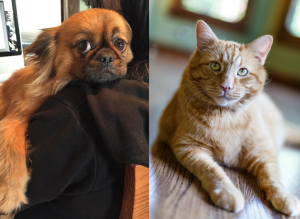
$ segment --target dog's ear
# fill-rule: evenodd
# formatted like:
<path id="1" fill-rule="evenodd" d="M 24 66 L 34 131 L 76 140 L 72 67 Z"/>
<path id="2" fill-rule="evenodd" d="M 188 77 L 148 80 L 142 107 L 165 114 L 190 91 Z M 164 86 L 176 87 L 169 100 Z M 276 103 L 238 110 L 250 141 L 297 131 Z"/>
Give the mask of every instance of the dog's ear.
<path id="1" fill-rule="evenodd" d="M 51 28 L 43 29 L 36 39 L 32 44 L 25 48 L 24 53 L 24 57 L 28 54 L 34 54 L 33 58 L 36 62 L 37 60 L 42 61 L 46 58 L 48 59 L 51 54 L 53 54 L 55 50 L 55 43 L 57 36 L 58 30 L 57 32 L 57 27 L 53 27 L 55 28 Z"/>
<path id="2" fill-rule="evenodd" d="M 31 54 L 34 56 L 29 56 L 27 60 L 26 61 L 26 65 L 33 65 L 37 67 L 37 71 L 36 74 L 40 76 L 32 83 L 35 84 L 39 84 L 52 77 L 51 75 L 55 75 L 56 71 L 54 63 L 58 33 L 58 27 L 53 27 L 55 28 L 51 28 L 43 29 L 42 31 L 33 43 L 27 47 L 26 48 L 24 52 L 24 58 L 27 54 Z"/>

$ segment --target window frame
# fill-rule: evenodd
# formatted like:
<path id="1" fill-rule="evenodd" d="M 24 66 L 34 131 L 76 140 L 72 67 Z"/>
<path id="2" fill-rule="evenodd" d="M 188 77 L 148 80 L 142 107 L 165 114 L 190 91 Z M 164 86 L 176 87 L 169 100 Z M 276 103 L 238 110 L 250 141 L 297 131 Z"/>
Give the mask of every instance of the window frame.
<path id="1" fill-rule="evenodd" d="M 256 0 L 248 0 L 248 4 L 244 18 L 243 18 L 239 21 L 235 23 L 228 22 L 213 18 L 206 15 L 199 14 L 189 11 L 185 9 L 184 8 L 182 4 L 182 0 L 173 0 L 173 1 L 170 8 L 170 12 L 174 15 L 194 20 L 203 20 L 211 24 L 222 27 L 230 29 L 241 32 L 245 32 L 247 30 L 248 26 L 248 21 L 250 18 L 252 13 L 253 5 L 255 1 Z"/>
<path id="2" fill-rule="evenodd" d="M 12 4 L 13 16 L 15 28 L 16 34 L 16 44 L 18 51 L 16 52 L 2 52 L 0 53 L 0 57 L 13 56 L 21 55 L 22 53 L 22 52 L 21 37 L 19 27 L 18 16 L 17 12 L 16 1 L 14 0 L 12 0 L 11 3 Z M 1 19 L 3 23 L 5 30 L 4 29 L 4 34 L 7 34 L 7 32 L 5 19 L 3 16 L 3 20 Z M 5 16 L 5 13 L 2 14 Z M 4 3 L 3 1 L 3 5 L 4 7 Z M 4 10 L 3 11 L 4 13 Z M 8 43 L 8 40 L 7 41 Z"/>
<path id="3" fill-rule="evenodd" d="M 61 22 L 62 22 L 66 20 L 72 16 L 74 14 L 80 11 L 80 0 L 61 0 Z"/>

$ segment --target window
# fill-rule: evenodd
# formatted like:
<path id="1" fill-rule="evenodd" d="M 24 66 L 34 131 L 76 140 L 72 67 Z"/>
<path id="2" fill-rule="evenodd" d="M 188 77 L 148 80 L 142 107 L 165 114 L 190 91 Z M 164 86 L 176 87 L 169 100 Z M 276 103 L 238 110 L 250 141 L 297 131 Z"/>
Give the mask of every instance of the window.
<path id="1" fill-rule="evenodd" d="M 41 29 L 46 28 L 53 27 L 57 26 L 61 24 L 61 17 L 60 0 L 43 1 L 39 0 L 17 0 L 17 10 L 20 29 L 23 49 L 30 45 L 41 31 Z"/>
<path id="2" fill-rule="evenodd" d="M 83 1 L 65 0 L 53 0 L 49 1 L 33 0 L 17 0 L 18 15 L 19 19 L 23 48 L 24 49 L 33 42 L 38 35 L 41 31 L 41 29 L 59 26 L 61 22 L 65 20 L 78 11 L 87 9 L 87 7 Z"/>
<path id="3" fill-rule="evenodd" d="M 203 19 L 208 22 L 217 25 L 227 28 L 231 28 L 236 30 L 243 31 L 246 29 L 246 23 L 249 16 L 249 10 L 251 7 L 253 0 L 192 0 L 175 0 L 172 6 L 171 10 L 173 14 L 196 20 Z"/>
<path id="4" fill-rule="evenodd" d="M 278 39 L 283 42 L 289 45 L 294 46 L 300 47 L 300 0 L 285 0 L 285 3 L 283 11 L 283 15 L 284 15 L 280 25 L 281 27 L 278 35 Z"/>
<path id="5" fill-rule="evenodd" d="M 293 0 L 290 5 L 289 11 L 286 20 L 286 27 L 289 32 L 294 36 L 300 38 L 300 0 Z"/>
<path id="6" fill-rule="evenodd" d="M 183 8 L 191 12 L 204 15 L 220 20 L 227 22 L 235 23 L 241 20 L 245 17 L 246 12 L 248 3 L 248 0 L 229 0 L 231 1 L 225 0 L 182 0 L 182 4 Z"/>

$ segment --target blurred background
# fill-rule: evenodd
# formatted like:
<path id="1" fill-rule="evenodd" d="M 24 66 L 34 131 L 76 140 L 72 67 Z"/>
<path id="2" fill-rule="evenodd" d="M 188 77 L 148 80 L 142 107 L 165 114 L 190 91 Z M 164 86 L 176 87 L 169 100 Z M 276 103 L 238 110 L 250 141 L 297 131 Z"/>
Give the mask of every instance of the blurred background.
<path id="1" fill-rule="evenodd" d="M 49 1 L 33 0 L 16 0 L 18 16 L 20 32 L 21 32 L 22 47 L 24 49 L 34 41 L 34 40 L 41 31 L 41 29 L 59 26 L 61 22 L 69 17 L 74 13 L 88 9 L 84 1 L 80 0 L 73 1 L 67 0 L 53 0 Z M 68 7 L 68 11 L 72 11 L 73 13 L 67 16 L 65 11 Z M 63 7 L 67 7 L 66 9 Z"/>
<path id="2" fill-rule="evenodd" d="M 269 74 L 268 84 L 266 85 L 265 90 L 272 98 L 283 112 L 287 120 L 300 124 L 300 11 L 300 0 L 188 0 L 150 0 L 150 147 L 157 136 L 157 130 L 158 120 L 162 112 L 178 87 L 180 82 L 181 75 L 188 62 L 190 54 L 196 49 L 196 22 L 201 19 L 207 22 L 217 36 L 221 39 L 229 40 L 246 44 L 265 34 L 271 34 L 274 38 L 274 42 L 266 62 L 265 66 Z"/>

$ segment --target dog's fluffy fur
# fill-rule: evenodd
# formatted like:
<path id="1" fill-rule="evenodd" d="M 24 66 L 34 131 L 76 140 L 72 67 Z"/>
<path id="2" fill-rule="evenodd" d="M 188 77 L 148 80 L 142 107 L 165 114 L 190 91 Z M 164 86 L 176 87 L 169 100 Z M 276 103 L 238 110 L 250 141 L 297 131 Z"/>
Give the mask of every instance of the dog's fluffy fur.
<path id="1" fill-rule="evenodd" d="M 26 146 L 26 138 L 25 134 L 28 126 L 29 119 L 48 97 L 55 94 L 71 81 L 79 79 L 96 82 L 103 82 L 113 80 L 121 77 L 126 74 L 127 68 L 127 64 L 131 61 L 133 57 L 130 45 L 132 34 L 130 27 L 123 17 L 117 13 L 109 10 L 101 9 L 91 9 L 86 11 L 77 13 L 57 27 L 44 29 L 34 42 L 25 50 L 25 54 L 33 54 L 29 61 L 28 66 L 14 73 L 0 88 L 0 168 L 0 212 L 9 214 L 23 204 L 27 203 L 27 199 L 25 195 L 27 183 L 29 179 L 30 172 L 27 168 L 26 163 L 26 157 L 28 154 Z M 105 56 L 109 58 L 109 62 L 105 62 Z M 82 52 L 86 45 L 87 51 Z M 115 42 L 121 39 L 120 44 Z"/>

